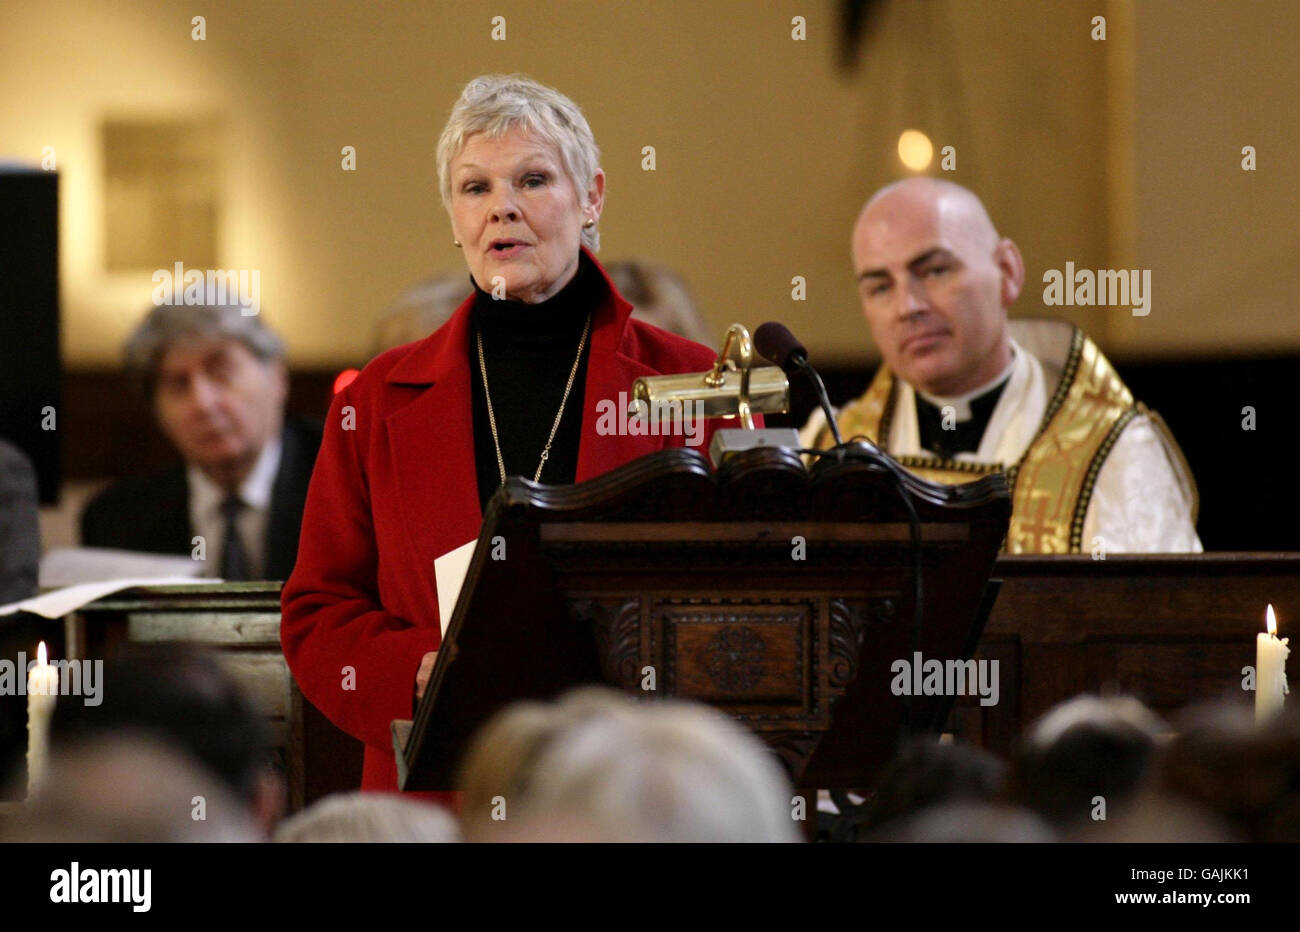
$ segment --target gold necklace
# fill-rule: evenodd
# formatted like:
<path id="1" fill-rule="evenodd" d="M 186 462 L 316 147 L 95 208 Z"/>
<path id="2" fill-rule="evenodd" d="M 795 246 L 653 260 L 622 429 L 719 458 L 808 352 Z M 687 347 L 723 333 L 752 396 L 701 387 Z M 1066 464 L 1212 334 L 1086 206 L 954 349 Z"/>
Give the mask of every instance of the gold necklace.
<path id="1" fill-rule="evenodd" d="M 563 396 L 533 479 L 536 484 L 539 480 L 563 415 L 579 366 L 590 328 L 591 314 L 589 313 L 585 322 L 577 353 L 567 381 Z M 489 420 L 502 486 L 507 480 L 489 388 L 485 363 L 481 330 L 476 333 L 477 350 Z"/>

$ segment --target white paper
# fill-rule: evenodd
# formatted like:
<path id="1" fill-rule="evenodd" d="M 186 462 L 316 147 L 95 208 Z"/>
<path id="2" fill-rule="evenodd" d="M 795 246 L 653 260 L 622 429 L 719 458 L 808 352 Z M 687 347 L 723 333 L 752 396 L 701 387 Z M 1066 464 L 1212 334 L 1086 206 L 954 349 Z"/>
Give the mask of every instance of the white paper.
<path id="1" fill-rule="evenodd" d="M 75 585 L 0 607 L 0 617 L 22 610 L 30 612 L 52 619 L 57 619 L 93 601 L 113 593 L 138 586 L 167 586 L 208 585 L 222 580 L 209 578 L 190 580 L 170 576 L 128 578 Z"/>
<path id="2" fill-rule="evenodd" d="M 40 589 L 52 589 L 85 583 L 105 581 L 119 578 L 162 577 L 197 577 L 206 564 L 186 556 L 90 547 L 63 547 L 50 549 L 40 561 L 39 582 Z"/>
<path id="3" fill-rule="evenodd" d="M 459 594 L 472 560 L 477 540 L 471 540 L 466 543 L 450 551 L 435 559 L 435 579 L 437 591 L 441 630 L 445 634 L 453 613 Z"/>

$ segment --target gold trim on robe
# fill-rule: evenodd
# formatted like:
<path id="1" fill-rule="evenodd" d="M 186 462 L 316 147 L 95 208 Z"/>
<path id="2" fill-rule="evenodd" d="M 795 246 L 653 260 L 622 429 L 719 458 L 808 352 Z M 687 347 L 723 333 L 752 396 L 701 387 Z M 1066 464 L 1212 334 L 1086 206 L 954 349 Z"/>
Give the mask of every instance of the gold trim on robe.
<path id="1" fill-rule="evenodd" d="M 902 466 L 924 478 L 948 484 L 962 484 L 1004 470 L 1012 494 L 1013 512 L 1004 550 L 1010 553 L 1081 553 L 1083 524 L 1101 467 L 1125 427 L 1137 414 L 1147 414 L 1179 457 L 1181 453 L 1159 417 L 1138 403 L 1095 343 L 1076 327 L 1071 326 L 1068 352 L 1061 366 L 1061 376 L 1046 409 L 1039 430 L 1018 462 L 1006 468 L 1003 464 L 951 460 L 928 455 L 895 457 Z M 844 440 L 864 436 L 885 449 L 897 395 L 893 374 L 882 364 L 864 395 L 841 410 L 837 418 Z M 815 446 L 824 449 L 834 444 L 828 427 L 823 429 Z"/>

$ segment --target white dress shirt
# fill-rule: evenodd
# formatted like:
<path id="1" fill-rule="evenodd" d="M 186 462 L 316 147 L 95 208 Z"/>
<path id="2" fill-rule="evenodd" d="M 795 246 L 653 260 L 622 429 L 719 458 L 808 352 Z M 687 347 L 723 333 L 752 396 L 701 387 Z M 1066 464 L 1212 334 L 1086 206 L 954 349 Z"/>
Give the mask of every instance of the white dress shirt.
<path id="1" fill-rule="evenodd" d="M 273 485 L 280 463 L 282 448 L 281 438 L 277 433 L 264 446 L 253 468 L 237 491 L 245 506 L 235 521 L 248 559 L 249 579 L 262 579 L 266 563 L 266 537 Z M 220 507 L 227 496 L 227 492 L 214 482 L 198 466 L 190 465 L 187 469 L 190 521 L 194 534 L 204 538 L 206 561 L 201 576 L 214 577 L 219 576 L 226 521 Z"/>

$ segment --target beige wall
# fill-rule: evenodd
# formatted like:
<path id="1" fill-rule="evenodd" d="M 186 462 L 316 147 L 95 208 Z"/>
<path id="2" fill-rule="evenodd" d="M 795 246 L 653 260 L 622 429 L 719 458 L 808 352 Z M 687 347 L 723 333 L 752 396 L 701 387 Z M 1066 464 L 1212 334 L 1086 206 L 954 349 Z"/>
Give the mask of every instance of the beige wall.
<path id="1" fill-rule="evenodd" d="M 1135 156 L 1137 168 L 1137 263 L 1152 270 L 1155 303 L 1150 317 L 1130 321 L 1125 335 L 1135 352 L 1146 354 L 1191 352 L 1268 353 L 1295 351 L 1300 345 L 1300 199 L 1296 187 L 1296 155 L 1300 147 L 1300 4 L 1285 0 L 1226 3 L 1215 0 L 1146 0 L 1137 7 L 1137 90 Z M 1257 148 L 1258 170 L 1243 172 L 1241 149 L 1248 144 Z"/>
<path id="2" fill-rule="evenodd" d="M 848 229 L 865 194 L 901 172 L 893 152 L 899 130 L 916 124 L 958 152 L 957 179 L 981 192 L 999 226 L 1025 250 L 1030 283 L 1015 313 L 1062 313 L 1041 307 L 1041 272 L 1070 260 L 1092 267 L 1141 260 L 1154 269 L 1153 314 L 1138 321 L 1111 310 L 1071 312 L 1115 352 L 1153 354 L 1195 349 L 1298 345 L 1287 302 L 1298 284 L 1286 149 L 1297 128 L 1298 58 L 1285 45 L 1300 16 L 1289 3 L 1144 3 L 1136 14 L 1121 1 L 893 3 L 853 75 L 835 70 L 835 1 L 675 3 L 565 2 L 226 2 L 7 0 L 0 9 L 0 156 L 38 162 L 43 146 L 55 146 L 62 175 L 64 357 L 73 366 L 112 364 L 124 333 L 150 299 L 150 275 L 105 273 L 98 126 L 107 115 L 212 115 L 223 153 L 222 265 L 260 269 L 267 319 L 287 334 L 296 366 L 345 366 L 369 356 L 372 319 L 407 285 L 432 271 L 462 269 L 437 192 L 432 152 L 444 117 L 464 81 L 484 71 L 524 71 L 567 92 L 585 109 L 601 147 L 610 190 L 602 225 L 604 259 L 645 256 L 673 265 L 687 277 L 715 332 L 733 321 L 785 320 L 823 361 L 865 359 L 873 353 L 856 305 L 847 256 Z M 1259 145 L 1261 171 L 1247 177 L 1237 169 L 1241 144 Z M 1089 21 L 1099 10 L 1109 14 L 1107 43 L 1089 40 Z M 341 171 L 339 149 L 356 145 L 359 171 Z M 189 39 L 193 14 L 207 15 L 207 41 Z M 658 171 L 639 170 L 643 145 L 657 147 Z M 791 302 L 790 279 L 807 278 L 808 301 Z M 790 19 L 806 16 L 808 41 L 791 41 Z M 490 18 L 506 16 L 507 41 L 490 40 Z"/>

